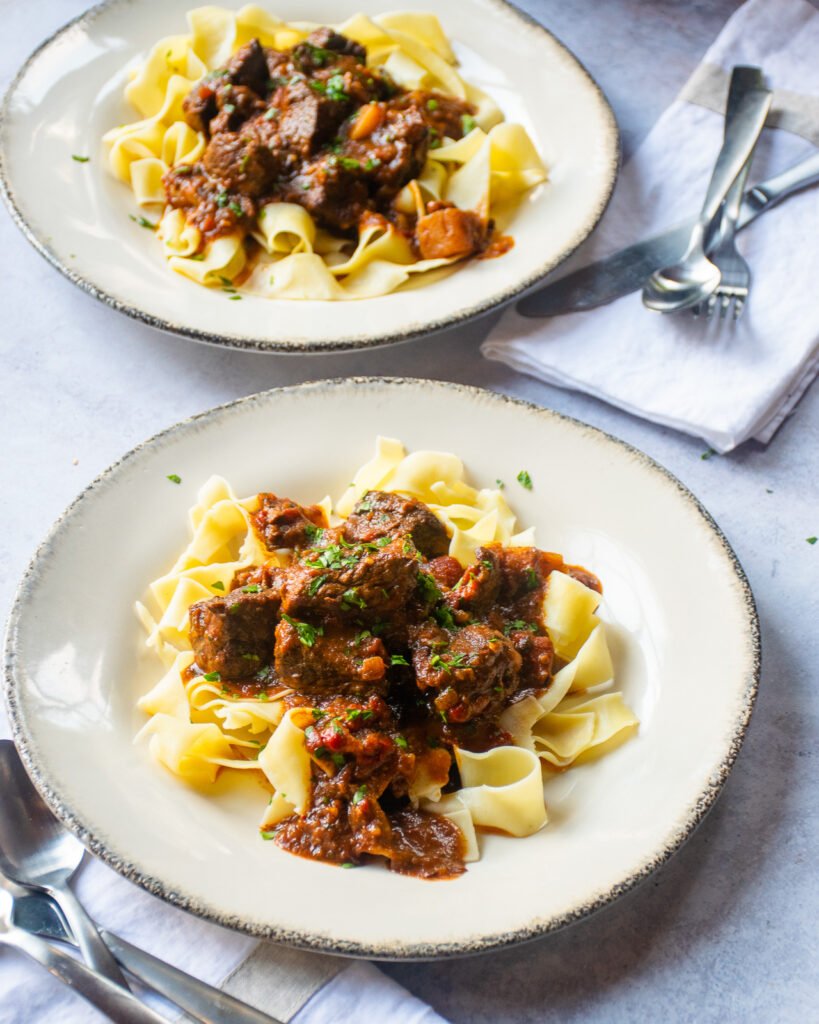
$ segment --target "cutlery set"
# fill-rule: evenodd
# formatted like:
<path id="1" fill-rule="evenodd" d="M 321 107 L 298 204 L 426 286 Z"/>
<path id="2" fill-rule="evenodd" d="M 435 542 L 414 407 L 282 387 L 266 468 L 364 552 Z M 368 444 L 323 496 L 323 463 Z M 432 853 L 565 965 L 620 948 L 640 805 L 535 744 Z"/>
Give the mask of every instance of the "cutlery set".
<path id="1" fill-rule="evenodd" d="M 697 315 L 740 318 L 750 291 L 750 268 L 736 248 L 735 234 L 790 194 L 819 181 L 819 154 L 815 154 L 780 174 L 744 190 L 754 152 L 773 98 L 760 68 L 736 66 L 732 74 L 726 110 L 724 140 L 698 217 L 566 275 L 522 299 L 516 308 L 524 317 L 548 317 L 596 308 L 640 289 L 645 307 L 666 314 L 690 309 Z"/>
<path id="2" fill-rule="evenodd" d="M 104 931 L 100 933 L 75 896 L 68 883 L 84 857 L 84 847 L 54 817 L 27 776 L 13 742 L 0 739 L 0 945 L 8 945 L 29 956 L 118 1024 L 167 1024 L 167 1019 L 143 1003 L 129 989 L 123 969 L 145 987 L 159 994 L 200 1024 L 281 1024 L 275 1019 Z M 77 949 L 85 962 L 74 957 L 55 942 Z"/>

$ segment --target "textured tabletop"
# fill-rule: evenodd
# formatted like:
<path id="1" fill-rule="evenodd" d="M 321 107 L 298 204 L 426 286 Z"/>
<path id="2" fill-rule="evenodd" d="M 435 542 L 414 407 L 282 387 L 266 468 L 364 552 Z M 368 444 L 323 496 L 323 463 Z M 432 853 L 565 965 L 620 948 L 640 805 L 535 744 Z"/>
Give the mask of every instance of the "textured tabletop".
<path id="1" fill-rule="evenodd" d="M 0 603 L 5 616 L 17 578 L 53 520 L 84 485 L 135 443 L 191 413 L 268 387 L 318 378 L 360 374 L 424 376 L 471 383 L 526 398 L 593 424 L 646 451 L 686 483 L 711 511 L 733 545 L 754 589 L 762 622 L 763 678 L 757 708 L 741 755 L 715 809 L 683 850 L 643 886 L 597 916 L 560 934 L 505 953 L 445 963 L 390 965 L 386 971 L 457 1024 L 545 1022 L 782 1022 L 816 1020 L 819 902 L 817 880 L 817 732 L 819 547 L 805 542 L 819 531 L 819 388 L 813 388 L 767 449 L 751 442 L 729 456 L 702 459 L 704 443 L 638 420 L 586 397 L 548 387 L 481 358 L 478 350 L 493 318 L 405 345 L 367 353 L 301 358 L 229 352 L 165 336 L 123 317 L 75 289 L 33 251 L 2 210 L 0 217 L 2 513 L 0 568 L 5 585 Z M 573 48 L 607 92 L 620 122 L 627 156 L 675 94 L 736 5 L 732 0 L 661 3 L 633 0 L 526 0 L 522 5 Z M 37 5 L 0 0 L 0 86 L 5 88 L 18 64 L 44 37 L 83 8 L 83 0 L 38 0 Z M 692 638 L 692 671 L 696 671 L 696 638 Z M 7 729 L 0 710 L 0 735 Z"/>

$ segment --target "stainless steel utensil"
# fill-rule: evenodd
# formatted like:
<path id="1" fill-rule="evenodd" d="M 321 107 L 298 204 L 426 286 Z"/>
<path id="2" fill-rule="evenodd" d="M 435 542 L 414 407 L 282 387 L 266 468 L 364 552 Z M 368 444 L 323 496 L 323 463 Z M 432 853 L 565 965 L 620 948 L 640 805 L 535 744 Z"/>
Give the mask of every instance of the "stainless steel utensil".
<path id="1" fill-rule="evenodd" d="M 657 312 L 667 313 L 689 308 L 707 299 L 716 289 L 720 281 L 719 271 L 705 253 L 706 235 L 732 184 L 751 154 L 764 124 L 772 98 L 769 89 L 752 89 L 747 92 L 738 103 L 732 118 L 727 121 L 724 142 L 716 163 L 699 218 L 691 234 L 687 248 L 680 261 L 653 272 L 643 288 L 643 302 L 646 307 Z"/>
<path id="2" fill-rule="evenodd" d="M 708 256 L 720 272 L 720 282 L 715 291 L 704 306 L 697 305 L 692 308 L 695 315 L 702 313 L 709 319 L 718 307 L 722 319 L 732 307 L 734 321 L 740 316 L 748 295 L 751 275 L 749 265 L 736 248 L 735 240 L 742 197 L 753 157 L 751 156 L 746 162 L 727 194 L 719 217 L 714 244 L 707 246 Z M 764 78 L 760 68 L 739 66 L 733 70 L 726 109 L 726 128 L 742 96 L 750 88 L 765 88 Z"/>
<path id="3" fill-rule="evenodd" d="M 143 1004 L 126 988 L 120 987 L 63 951 L 16 925 L 13 920 L 13 908 L 18 889 L 11 884 L 0 878 L 0 943 L 17 949 L 43 965 L 50 972 L 118 1024 L 168 1024 L 167 1020 Z"/>
<path id="4" fill-rule="evenodd" d="M 520 300 L 516 308 L 522 315 L 533 318 L 548 317 L 593 309 L 638 290 L 652 269 L 679 260 L 697 220 L 693 218 L 657 235 L 628 247 L 610 256 L 565 275 Z M 784 171 L 752 187 L 743 196 L 736 227 L 739 232 L 788 196 L 819 181 L 819 154 L 814 154 Z"/>
<path id="5" fill-rule="evenodd" d="M 0 740 L 0 871 L 18 884 L 37 888 L 51 896 L 59 905 L 76 937 L 84 959 L 94 969 L 117 984 L 127 988 L 127 983 L 116 961 L 100 937 L 94 925 L 70 888 L 69 881 L 81 863 L 85 852 L 82 844 L 57 821 L 29 779 L 11 740 Z"/>
<path id="6" fill-rule="evenodd" d="M 111 933 L 101 929 L 101 935 L 120 963 L 128 972 L 149 988 L 160 994 L 203 1024 L 283 1024 L 279 1020 L 259 1011 L 222 991 L 164 962 Z M 31 893 L 14 900 L 14 924 L 47 939 L 76 944 L 51 901 L 41 893 Z"/>

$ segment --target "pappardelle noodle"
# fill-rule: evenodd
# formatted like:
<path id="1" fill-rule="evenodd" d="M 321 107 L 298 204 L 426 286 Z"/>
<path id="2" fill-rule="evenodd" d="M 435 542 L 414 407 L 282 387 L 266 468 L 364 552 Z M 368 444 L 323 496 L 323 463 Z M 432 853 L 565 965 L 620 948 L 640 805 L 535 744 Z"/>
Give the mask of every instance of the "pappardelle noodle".
<path id="1" fill-rule="evenodd" d="M 533 546 L 533 530 L 519 531 L 501 489 L 475 489 L 466 481 L 463 463 L 451 453 L 406 450 L 399 441 L 379 437 L 373 458 L 360 468 L 340 500 L 305 506 L 267 492 L 240 499 L 220 477 L 207 481 L 190 513 L 191 539 L 169 573 L 151 583 L 147 602 L 136 606 L 151 648 L 163 660 L 167 672 L 137 704 L 150 717 L 141 731 L 155 760 L 188 782 L 208 788 L 222 771 L 254 772 L 269 797 L 260 822 L 261 836 L 298 855 L 349 866 L 382 857 L 393 870 L 422 877 L 452 878 L 480 855 L 476 828 L 487 827 L 516 837 L 531 835 L 547 823 L 542 772 L 563 770 L 606 753 L 633 734 L 639 723 L 613 684 L 614 671 L 599 610 L 601 584 L 589 571 Z"/>
<path id="2" fill-rule="evenodd" d="M 254 4 L 236 11 L 210 6 L 188 11 L 189 33 L 160 39 L 133 75 L 124 94 L 141 119 L 110 130 L 104 137 L 113 174 L 131 187 L 138 203 L 155 218 L 134 218 L 156 229 L 171 269 L 202 285 L 223 288 L 235 299 L 242 291 L 277 299 L 349 300 L 385 295 L 418 276 L 472 257 L 502 256 L 514 243 L 494 227 L 510 213 L 526 191 L 546 180 L 546 169 L 523 126 L 506 122 L 493 99 L 460 76 L 452 47 L 435 14 L 393 11 L 371 19 L 359 13 L 334 28 L 309 22 L 284 22 Z"/>

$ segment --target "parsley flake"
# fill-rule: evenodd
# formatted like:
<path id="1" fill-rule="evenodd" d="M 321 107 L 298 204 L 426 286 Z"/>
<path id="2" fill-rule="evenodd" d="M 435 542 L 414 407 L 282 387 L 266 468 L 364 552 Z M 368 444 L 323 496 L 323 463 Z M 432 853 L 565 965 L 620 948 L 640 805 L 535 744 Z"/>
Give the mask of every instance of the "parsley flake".
<path id="1" fill-rule="evenodd" d="M 324 632 L 323 627 L 315 627 L 307 623 L 298 621 L 284 613 L 281 618 L 296 629 L 299 640 L 304 646 L 311 647 L 315 644 L 317 637 L 323 636 Z"/>
<path id="2" fill-rule="evenodd" d="M 167 475 L 166 479 L 175 484 L 181 484 L 181 477 L 175 473 Z"/>
<path id="3" fill-rule="evenodd" d="M 136 216 L 132 214 L 128 214 L 130 219 L 141 227 L 154 231 L 158 225 L 148 220 L 143 215 Z"/>
<path id="4" fill-rule="evenodd" d="M 521 470 L 517 475 L 516 479 L 525 489 L 532 490 L 533 484 L 530 474 L 525 470 Z"/>
<path id="5" fill-rule="evenodd" d="M 408 749 L 408 743 L 406 739 L 401 735 L 395 735 L 394 740 L 395 744 L 404 750 Z"/>
<path id="6" fill-rule="evenodd" d="M 252 584 L 242 588 L 242 592 L 254 594 L 259 593 L 261 588 L 256 584 Z"/>
<path id="7" fill-rule="evenodd" d="M 408 661 L 404 656 L 400 655 L 392 655 L 391 657 L 390 664 L 394 666 L 409 666 L 410 663 Z"/>
<path id="8" fill-rule="evenodd" d="M 90 157 L 74 154 L 72 154 L 72 160 L 79 163 L 86 163 L 90 161 Z"/>
<path id="9" fill-rule="evenodd" d="M 219 671 L 207 673 L 203 676 L 204 680 L 208 682 L 221 682 L 221 675 Z"/>
<path id="10" fill-rule="evenodd" d="M 819 539 L 815 536 L 811 536 L 813 537 L 806 538 L 806 542 L 811 545 L 815 545 L 817 543 L 817 539 Z"/>
<path id="11" fill-rule="evenodd" d="M 222 581 L 217 580 L 211 583 L 212 590 L 213 589 L 221 591 L 225 591 L 225 587 Z"/>
<path id="12" fill-rule="evenodd" d="M 366 797 L 367 793 L 367 789 L 366 785 L 362 785 L 355 793 L 352 800 L 353 804 L 358 804 L 362 802 Z"/>

